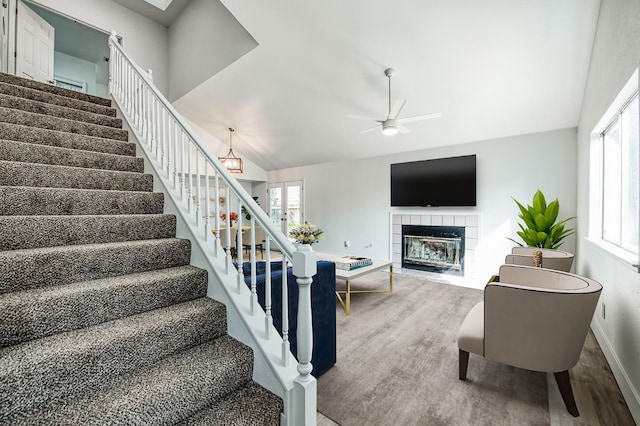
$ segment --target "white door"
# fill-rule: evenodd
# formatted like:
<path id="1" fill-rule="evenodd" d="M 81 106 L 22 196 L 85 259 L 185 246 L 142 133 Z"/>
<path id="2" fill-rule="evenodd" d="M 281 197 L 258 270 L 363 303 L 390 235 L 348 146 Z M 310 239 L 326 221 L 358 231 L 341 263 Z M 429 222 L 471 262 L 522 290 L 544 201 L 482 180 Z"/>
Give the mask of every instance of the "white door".
<path id="1" fill-rule="evenodd" d="M 55 31 L 53 27 L 21 1 L 18 3 L 17 26 L 16 61 L 16 75 L 22 77 L 28 78 L 43 82 L 53 82 L 54 41 L 55 37 Z"/>
<path id="2" fill-rule="evenodd" d="M 8 21 L 9 17 L 8 10 L 8 0 L 1 0 L 0 7 L 0 20 L 1 18 L 0 26 L 0 72 L 8 72 L 8 59 L 7 55 L 8 47 Z"/>
<path id="3" fill-rule="evenodd" d="M 268 196 L 269 214 L 271 219 L 275 224 L 280 226 L 283 233 L 288 236 L 288 229 L 304 223 L 304 206 L 303 185 L 303 181 L 292 181 L 286 182 L 273 183 L 268 185 Z"/>

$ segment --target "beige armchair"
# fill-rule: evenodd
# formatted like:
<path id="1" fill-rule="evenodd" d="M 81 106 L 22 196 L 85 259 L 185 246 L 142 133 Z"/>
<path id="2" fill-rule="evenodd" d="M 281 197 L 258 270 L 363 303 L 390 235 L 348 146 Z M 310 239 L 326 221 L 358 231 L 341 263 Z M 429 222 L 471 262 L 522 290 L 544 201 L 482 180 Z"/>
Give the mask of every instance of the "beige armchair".
<path id="1" fill-rule="evenodd" d="M 505 260 L 505 264 L 511 264 L 529 266 L 534 266 L 533 261 L 533 252 L 537 250 L 542 251 L 542 267 L 548 269 L 552 269 L 561 271 L 570 272 L 574 257 L 572 253 L 556 250 L 531 247 L 512 247 L 512 253 L 506 256 Z"/>
<path id="2" fill-rule="evenodd" d="M 602 288 L 598 282 L 578 275 L 548 269 L 514 265 L 504 265 L 500 267 L 499 282 L 490 282 L 484 290 L 484 301 L 474 306 L 465 319 L 458 333 L 459 361 L 459 380 L 466 380 L 469 352 L 512 366 L 530 370 L 553 373 L 567 409 L 574 417 L 579 415 L 570 383 L 569 371 L 578 361 Z"/>

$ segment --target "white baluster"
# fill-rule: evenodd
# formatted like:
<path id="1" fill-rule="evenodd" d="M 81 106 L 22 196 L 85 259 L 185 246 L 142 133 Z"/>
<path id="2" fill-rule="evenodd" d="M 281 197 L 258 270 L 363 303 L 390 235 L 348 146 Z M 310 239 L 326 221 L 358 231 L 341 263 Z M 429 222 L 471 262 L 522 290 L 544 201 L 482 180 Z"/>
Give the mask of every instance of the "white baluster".
<path id="1" fill-rule="evenodd" d="M 272 325 L 273 321 L 272 314 L 272 294 L 271 271 L 270 242 L 270 237 L 267 233 L 265 241 L 265 253 L 266 251 L 265 260 L 265 314 L 266 312 L 265 321 L 265 332 L 267 339 L 270 339 L 272 335 Z"/>
<path id="2" fill-rule="evenodd" d="M 195 208 L 196 218 L 195 220 L 196 226 L 199 226 L 201 213 L 201 179 L 199 170 L 200 168 L 200 151 L 196 146 L 195 151 L 195 161 L 196 189 L 196 195 Z"/>
<path id="3" fill-rule="evenodd" d="M 187 168 L 188 188 L 187 192 L 188 200 L 188 212 L 191 214 L 192 210 L 191 206 L 193 201 L 192 198 L 193 191 L 192 170 L 192 147 L 190 137 L 187 140 Z"/>
<path id="4" fill-rule="evenodd" d="M 218 248 L 221 244 L 220 243 L 220 216 L 219 193 L 219 177 L 217 171 L 214 170 L 215 174 L 214 181 L 214 189 L 215 187 L 214 194 L 215 194 L 214 201 L 214 212 L 215 216 L 214 220 L 215 226 L 215 245 L 214 243 L 215 255 L 217 258 L 218 254 Z"/>
<path id="5" fill-rule="evenodd" d="M 281 286 L 281 291 L 282 299 L 281 303 L 282 309 L 282 319 L 281 317 L 283 343 L 282 344 L 282 361 L 284 366 L 288 366 L 289 364 L 290 347 L 289 336 L 289 317 L 288 319 L 289 312 L 288 297 L 287 260 L 283 253 L 282 263 Z"/>
<path id="6" fill-rule="evenodd" d="M 209 172 L 209 167 L 207 162 L 205 161 L 204 165 L 205 169 L 205 198 L 205 212 L 204 210 L 205 218 L 205 241 L 209 241 L 209 237 L 211 233 L 210 225 L 211 203 L 210 197 Z"/>
<path id="7" fill-rule="evenodd" d="M 185 148 L 184 144 L 184 140 L 185 136 L 183 131 L 181 129 L 180 136 L 180 167 L 181 171 L 180 176 L 180 201 L 184 201 L 186 181 L 185 178 L 185 169 L 184 162 L 185 158 L 184 153 Z"/>
<path id="8" fill-rule="evenodd" d="M 258 311 L 258 306 L 259 306 L 256 287 L 256 258 L 255 235 L 255 220 L 254 216 L 251 216 L 250 223 L 250 251 L 251 273 L 251 300 L 250 298 L 251 314 L 256 315 Z"/>
<path id="9" fill-rule="evenodd" d="M 179 127 L 177 121 L 174 126 L 174 131 L 172 135 L 173 143 L 173 164 L 174 162 L 173 169 L 173 185 L 174 189 L 177 189 L 178 181 L 178 168 L 177 164 L 178 158 L 178 143 Z"/>
<path id="10" fill-rule="evenodd" d="M 229 198 L 227 198 L 227 207 L 226 220 L 225 218 L 226 224 L 226 230 L 225 228 L 226 236 L 226 258 L 225 256 L 226 273 L 228 274 L 230 270 L 230 266 L 232 262 L 231 251 L 231 214 Z"/>
<path id="11" fill-rule="evenodd" d="M 242 204 L 240 200 L 238 200 L 237 217 L 238 217 L 237 224 L 236 252 L 238 265 L 238 269 L 237 290 L 239 294 L 242 286 L 246 285 L 244 281 L 243 264 L 242 236 L 242 217 L 241 213 Z"/>
<path id="12" fill-rule="evenodd" d="M 167 124 L 167 169 L 166 174 L 167 180 L 171 179 L 173 163 L 175 162 L 175 157 L 173 157 L 175 142 L 173 138 L 173 133 L 172 128 L 175 128 L 177 124 L 170 114 Z"/>

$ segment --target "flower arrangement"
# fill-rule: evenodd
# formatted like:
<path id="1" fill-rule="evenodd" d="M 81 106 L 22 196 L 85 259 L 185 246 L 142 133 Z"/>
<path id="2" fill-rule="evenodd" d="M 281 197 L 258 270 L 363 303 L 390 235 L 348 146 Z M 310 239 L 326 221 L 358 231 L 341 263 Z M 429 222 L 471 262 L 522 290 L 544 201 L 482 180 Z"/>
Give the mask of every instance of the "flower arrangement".
<path id="1" fill-rule="evenodd" d="M 296 243 L 303 244 L 312 244 L 318 242 L 318 240 L 324 237 L 324 232 L 319 228 L 315 225 L 306 222 L 303 224 L 298 226 L 291 229 L 289 233 L 289 237 L 295 240 Z"/>
<path id="2" fill-rule="evenodd" d="M 238 215 L 237 213 L 232 211 L 231 213 L 230 211 L 230 220 L 232 224 L 237 222 L 238 220 Z M 220 216 L 222 222 L 226 223 L 227 217 L 226 213 L 222 213 Z"/>

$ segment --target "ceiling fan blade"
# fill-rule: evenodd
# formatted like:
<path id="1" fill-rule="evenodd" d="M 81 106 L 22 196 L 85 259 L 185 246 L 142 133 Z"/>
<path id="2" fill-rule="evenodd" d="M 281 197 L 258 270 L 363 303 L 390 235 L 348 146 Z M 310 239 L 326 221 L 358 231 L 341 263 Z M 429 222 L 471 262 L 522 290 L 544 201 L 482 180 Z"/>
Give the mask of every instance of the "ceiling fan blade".
<path id="1" fill-rule="evenodd" d="M 372 127 L 364 130 L 360 131 L 360 133 L 367 133 L 377 129 L 379 129 L 381 128 L 381 124 L 379 124 L 377 125 Z"/>
<path id="2" fill-rule="evenodd" d="M 411 130 L 408 128 L 400 124 L 398 124 L 397 127 L 398 131 L 403 134 L 411 133 Z"/>
<path id="3" fill-rule="evenodd" d="M 349 114 L 348 116 L 347 114 L 347 118 L 350 118 L 355 119 L 368 121 L 381 122 L 381 121 L 375 118 L 362 116 Z"/>
<path id="4" fill-rule="evenodd" d="M 391 109 L 389 114 L 388 119 L 396 119 L 396 118 L 400 113 L 406 102 L 406 100 L 404 99 L 398 99 L 394 104 L 392 109 Z"/>
<path id="5" fill-rule="evenodd" d="M 411 117 L 403 118 L 397 120 L 398 123 L 406 123 L 423 120 L 437 118 L 441 117 L 443 115 L 440 113 L 431 113 L 433 114 L 428 114 Z"/>

